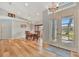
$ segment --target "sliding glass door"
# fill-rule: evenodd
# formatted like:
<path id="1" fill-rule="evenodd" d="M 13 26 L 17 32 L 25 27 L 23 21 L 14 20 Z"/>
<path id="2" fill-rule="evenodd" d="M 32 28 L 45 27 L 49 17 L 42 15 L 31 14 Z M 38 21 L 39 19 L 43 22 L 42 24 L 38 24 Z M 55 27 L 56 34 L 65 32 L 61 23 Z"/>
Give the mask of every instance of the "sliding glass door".
<path id="1" fill-rule="evenodd" d="M 62 17 L 61 20 L 61 40 L 62 44 L 66 45 L 68 47 L 73 47 L 74 43 L 74 39 L 75 41 L 74 36 L 74 21 L 73 17 Z"/>
<path id="2" fill-rule="evenodd" d="M 74 40 L 75 36 L 74 34 L 75 34 L 74 30 L 75 32 L 74 27 L 74 17 L 70 16 L 64 17 L 66 16 L 63 16 L 58 19 L 60 20 L 54 20 L 52 26 L 53 30 L 52 28 L 52 35 L 53 39 L 52 37 L 53 43 L 51 43 L 59 47 L 67 49 L 71 49 L 75 47 L 75 43 L 74 45 L 75 39 Z"/>

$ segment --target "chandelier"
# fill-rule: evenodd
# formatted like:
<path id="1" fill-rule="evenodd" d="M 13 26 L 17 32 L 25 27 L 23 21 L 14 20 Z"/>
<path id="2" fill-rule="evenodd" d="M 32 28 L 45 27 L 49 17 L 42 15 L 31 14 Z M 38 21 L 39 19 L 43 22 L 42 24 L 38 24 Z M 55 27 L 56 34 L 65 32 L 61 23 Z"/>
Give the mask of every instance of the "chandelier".
<path id="1" fill-rule="evenodd" d="M 49 7 L 48 9 L 49 11 L 54 13 L 57 9 L 58 11 L 59 3 L 55 2 L 52 2 L 52 3 Z"/>

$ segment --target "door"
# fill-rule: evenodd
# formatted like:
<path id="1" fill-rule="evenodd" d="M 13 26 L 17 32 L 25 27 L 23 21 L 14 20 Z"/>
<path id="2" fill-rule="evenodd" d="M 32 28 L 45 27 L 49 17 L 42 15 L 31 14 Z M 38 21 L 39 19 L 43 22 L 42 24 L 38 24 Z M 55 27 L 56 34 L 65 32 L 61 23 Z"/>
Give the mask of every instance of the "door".
<path id="1" fill-rule="evenodd" d="M 62 17 L 61 20 L 61 39 L 62 45 L 68 48 L 74 48 L 74 41 L 75 43 L 74 34 L 74 18 L 71 16 L 67 16 L 69 17 Z"/>

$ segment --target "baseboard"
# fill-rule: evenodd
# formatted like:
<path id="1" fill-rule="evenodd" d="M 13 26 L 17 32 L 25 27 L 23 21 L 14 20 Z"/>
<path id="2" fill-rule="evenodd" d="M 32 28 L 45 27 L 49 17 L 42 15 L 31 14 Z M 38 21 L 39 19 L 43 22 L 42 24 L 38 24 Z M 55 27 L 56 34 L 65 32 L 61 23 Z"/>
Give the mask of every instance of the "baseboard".
<path id="1" fill-rule="evenodd" d="M 72 52 L 77 53 L 79 54 L 79 52 L 72 50 L 61 47 L 56 46 L 52 44 L 48 44 L 48 45 L 58 48 L 68 51 Z"/>

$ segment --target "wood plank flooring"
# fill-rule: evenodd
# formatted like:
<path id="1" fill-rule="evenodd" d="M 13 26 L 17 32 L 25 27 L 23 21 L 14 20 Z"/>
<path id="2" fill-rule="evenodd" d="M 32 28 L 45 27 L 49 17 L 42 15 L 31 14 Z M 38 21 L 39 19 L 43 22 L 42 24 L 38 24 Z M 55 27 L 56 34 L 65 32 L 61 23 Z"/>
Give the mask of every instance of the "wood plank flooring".
<path id="1" fill-rule="evenodd" d="M 10 40 L 6 39 L 8 40 L 0 40 L 0 56 L 3 57 L 9 57 L 7 56 L 12 57 L 52 57 L 57 55 L 53 53 L 43 49 L 44 47 L 43 48 L 36 42 L 23 39 L 24 40 L 20 39 L 16 39 L 12 40 L 14 39 Z"/>

